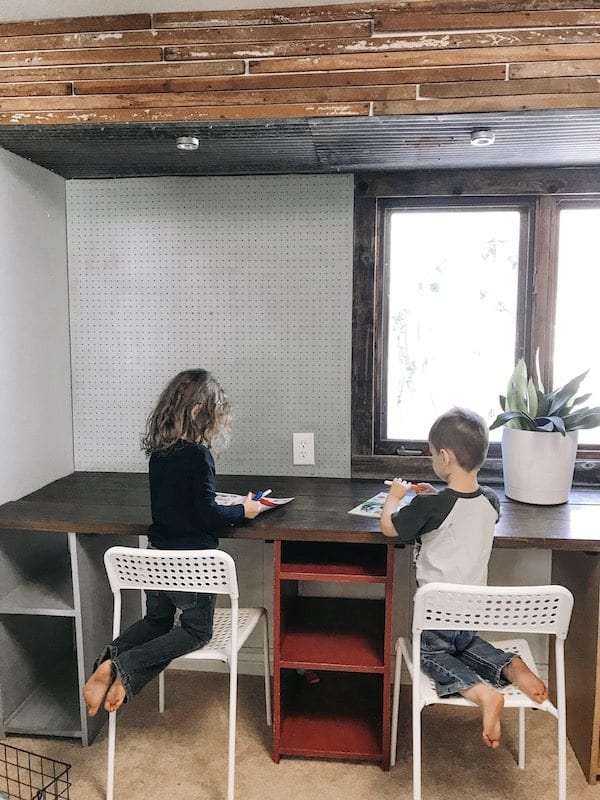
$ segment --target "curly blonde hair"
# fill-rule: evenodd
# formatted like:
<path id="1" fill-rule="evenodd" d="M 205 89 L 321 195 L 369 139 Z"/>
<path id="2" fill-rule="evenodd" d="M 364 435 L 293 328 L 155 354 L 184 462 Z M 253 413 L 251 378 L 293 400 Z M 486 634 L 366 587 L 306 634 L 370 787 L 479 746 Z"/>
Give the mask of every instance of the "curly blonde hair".
<path id="1" fill-rule="evenodd" d="M 214 377 L 204 369 L 183 370 L 172 379 L 163 391 L 156 406 L 148 418 L 145 433 L 142 439 L 142 447 L 147 454 L 166 450 L 179 440 L 185 440 L 204 444 L 209 447 L 214 447 L 218 444 L 224 445 L 228 439 L 231 422 L 231 411 L 228 397 Z"/>

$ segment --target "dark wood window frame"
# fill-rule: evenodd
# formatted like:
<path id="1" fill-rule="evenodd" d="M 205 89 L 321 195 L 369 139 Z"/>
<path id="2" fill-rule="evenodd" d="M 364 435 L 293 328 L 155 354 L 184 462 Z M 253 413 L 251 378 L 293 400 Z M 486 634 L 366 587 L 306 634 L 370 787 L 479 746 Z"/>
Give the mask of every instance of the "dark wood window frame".
<path id="1" fill-rule="evenodd" d="M 547 385 L 552 384 L 552 336 L 556 290 L 556 267 L 558 248 L 558 210 L 564 206 L 600 204 L 600 169 L 560 168 L 554 169 L 518 169 L 384 173 L 360 174 L 355 179 L 352 379 L 352 476 L 386 477 L 400 475 L 416 479 L 433 479 L 430 456 L 407 453 L 401 456 L 377 445 L 378 362 L 382 357 L 379 329 L 382 310 L 378 283 L 381 277 L 383 244 L 379 224 L 380 210 L 389 206 L 390 199 L 402 202 L 437 205 L 449 203 L 454 198 L 460 204 L 492 203 L 496 198 L 499 203 L 521 204 L 530 206 L 530 228 L 525 238 L 527 251 L 520 256 L 530 264 L 520 299 L 527 323 L 518 334 L 516 357 L 522 355 L 532 364 L 535 349 L 539 344 L 542 378 Z M 574 482 L 585 484 L 600 483 L 600 452 L 594 448 L 580 447 Z M 498 447 L 492 449 L 482 471 L 482 479 L 492 483 L 503 480 L 500 453 Z"/>

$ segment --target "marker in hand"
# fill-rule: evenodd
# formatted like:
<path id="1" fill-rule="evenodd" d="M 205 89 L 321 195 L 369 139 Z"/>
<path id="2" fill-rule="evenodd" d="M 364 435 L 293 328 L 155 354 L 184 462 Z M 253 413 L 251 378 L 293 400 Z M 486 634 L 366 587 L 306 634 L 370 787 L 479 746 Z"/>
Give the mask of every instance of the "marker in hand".
<path id="1" fill-rule="evenodd" d="M 416 493 L 425 492 L 428 487 L 418 484 L 410 483 L 410 489 Z M 393 482 L 392 480 L 385 480 L 383 485 L 391 486 Z"/>
<path id="2" fill-rule="evenodd" d="M 272 489 L 266 489 L 268 490 L 260 491 L 256 492 L 252 499 L 256 501 L 271 494 Z"/>

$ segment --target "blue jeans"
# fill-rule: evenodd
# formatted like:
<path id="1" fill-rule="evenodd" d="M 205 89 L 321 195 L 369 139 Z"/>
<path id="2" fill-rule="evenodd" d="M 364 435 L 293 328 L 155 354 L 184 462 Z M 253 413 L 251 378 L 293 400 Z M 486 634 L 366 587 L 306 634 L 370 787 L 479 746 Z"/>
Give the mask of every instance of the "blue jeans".
<path id="1" fill-rule="evenodd" d="M 94 670 L 103 662 L 110 659 L 112 663 L 113 678 L 119 675 L 125 689 L 127 699 L 131 699 L 153 678 L 161 672 L 173 659 L 204 646 L 211 638 L 216 595 L 178 592 L 146 591 L 146 616 L 132 625 L 107 646 L 94 665 Z M 182 609 L 178 625 L 174 624 L 176 608 Z"/>
<path id="2" fill-rule="evenodd" d="M 502 671 L 514 658 L 515 654 L 500 650 L 471 631 L 461 631 L 449 630 L 443 631 L 432 630 L 421 632 L 421 667 L 426 674 L 435 681 L 438 697 L 446 697 L 471 688 L 484 680 L 497 687 L 504 686 L 510 683 L 502 675 Z"/>

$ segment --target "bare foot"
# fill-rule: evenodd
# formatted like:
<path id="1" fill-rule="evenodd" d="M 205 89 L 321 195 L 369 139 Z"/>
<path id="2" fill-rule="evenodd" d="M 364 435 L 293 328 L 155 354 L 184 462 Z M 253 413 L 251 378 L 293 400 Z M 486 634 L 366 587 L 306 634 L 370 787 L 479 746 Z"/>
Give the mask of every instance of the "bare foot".
<path id="1" fill-rule="evenodd" d="M 111 684 L 111 660 L 104 660 L 98 667 L 86 683 L 83 690 L 83 697 L 86 705 L 88 716 L 92 717 L 96 715 L 106 696 Z"/>
<path id="2" fill-rule="evenodd" d="M 503 676 L 511 683 L 521 690 L 531 699 L 537 703 L 543 703 L 548 697 L 548 689 L 541 679 L 533 673 L 520 657 L 515 657 L 503 670 Z"/>
<path id="3" fill-rule="evenodd" d="M 486 683 L 480 683 L 461 693 L 467 699 L 477 704 L 482 712 L 483 727 L 482 736 L 485 744 L 490 748 L 495 749 L 499 746 L 501 735 L 501 728 L 500 717 L 504 704 L 504 696 Z"/>
<path id="4" fill-rule="evenodd" d="M 123 684 L 118 673 L 115 679 L 110 686 L 105 698 L 104 705 L 105 710 L 110 713 L 115 711 L 122 705 L 125 700 L 126 694 Z"/>

